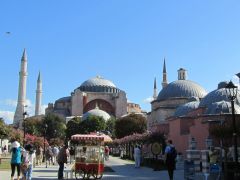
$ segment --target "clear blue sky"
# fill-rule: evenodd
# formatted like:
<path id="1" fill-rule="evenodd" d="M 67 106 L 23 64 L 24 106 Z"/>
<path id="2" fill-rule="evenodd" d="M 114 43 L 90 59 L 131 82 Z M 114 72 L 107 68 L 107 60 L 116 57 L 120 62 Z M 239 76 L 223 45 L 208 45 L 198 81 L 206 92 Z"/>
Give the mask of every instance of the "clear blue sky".
<path id="1" fill-rule="evenodd" d="M 161 89 L 163 57 L 166 57 L 168 77 L 169 82 L 176 80 L 178 68 L 182 67 L 188 70 L 188 78 L 202 85 L 208 92 L 215 89 L 219 81 L 232 79 L 236 81 L 234 74 L 240 72 L 240 1 L 223 0 L 200 0 L 196 1 L 188 0 L 173 0 L 169 1 L 157 0 L 72 0 L 66 1 L 52 0 L 26 1 L 13 0 L 0 2 L 0 63 L 1 71 L 0 116 L 4 117 L 9 124 L 15 110 L 14 103 L 17 99 L 20 64 L 23 49 L 26 48 L 28 56 L 28 68 L 27 97 L 34 106 L 35 100 L 36 82 L 39 69 L 42 73 L 43 89 L 43 105 L 62 97 L 67 96 L 84 81 L 97 75 L 113 81 L 119 88 L 125 91 L 130 101 L 140 104 L 143 109 L 150 111 L 150 104 L 143 102 L 153 95 L 153 79 L 157 76 L 158 89 Z M 29 106 L 31 113 L 33 108 Z M 9 30 L 10 34 L 6 34 Z"/>

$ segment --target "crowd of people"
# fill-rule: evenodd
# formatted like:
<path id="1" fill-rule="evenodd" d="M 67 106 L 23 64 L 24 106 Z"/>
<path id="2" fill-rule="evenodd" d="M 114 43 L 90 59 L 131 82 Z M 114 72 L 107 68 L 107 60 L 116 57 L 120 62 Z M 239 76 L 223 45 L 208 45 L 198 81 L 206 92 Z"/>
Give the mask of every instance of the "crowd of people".
<path id="1" fill-rule="evenodd" d="M 54 146 L 49 146 L 46 148 L 45 155 L 45 160 L 44 157 L 44 149 L 40 146 L 35 147 L 31 144 L 29 143 L 25 143 L 25 146 L 21 146 L 19 142 L 17 140 L 13 141 L 10 148 L 11 158 L 11 180 L 13 180 L 15 175 L 15 171 L 17 170 L 17 180 L 20 180 L 20 176 L 22 175 L 22 180 L 31 180 L 32 178 L 32 172 L 35 165 L 41 165 L 45 161 L 47 165 L 54 165 L 58 164 L 59 166 L 58 175 L 58 179 L 63 179 L 64 162 L 65 163 L 69 162 L 72 163 L 74 158 L 74 152 L 75 152 L 73 147 L 69 148 L 71 153 L 69 153 L 68 146 L 66 145 L 62 147 Z"/>

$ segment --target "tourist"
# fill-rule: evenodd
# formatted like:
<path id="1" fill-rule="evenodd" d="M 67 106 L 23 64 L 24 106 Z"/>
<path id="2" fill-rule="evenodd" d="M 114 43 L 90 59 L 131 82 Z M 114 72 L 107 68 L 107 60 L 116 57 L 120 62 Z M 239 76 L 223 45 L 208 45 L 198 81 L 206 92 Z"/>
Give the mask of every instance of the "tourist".
<path id="1" fill-rule="evenodd" d="M 210 165 L 218 163 L 217 162 L 218 158 L 218 154 L 217 150 L 213 147 L 211 147 L 209 153 L 209 159 Z"/>
<path id="2" fill-rule="evenodd" d="M 24 178 L 24 180 L 31 180 L 32 178 L 32 174 L 34 159 L 36 157 L 35 152 L 32 145 L 31 144 L 28 144 L 25 146 L 25 150 L 23 154 L 23 162 L 25 169 L 22 169 Z"/>
<path id="3" fill-rule="evenodd" d="M 7 155 L 7 148 L 6 144 L 3 148 L 3 153 L 6 158 Z"/>
<path id="4" fill-rule="evenodd" d="M 14 179 L 15 169 L 17 166 L 17 180 L 20 180 L 20 170 L 21 158 L 22 148 L 20 147 L 20 143 L 18 141 L 14 141 L 12 144 L 12 146 L 10 152 L 12 153 L 11 162 L 11 180 L 13 180 Z"/>
<path id="5" fill-rule="evenodd" d="M 134 156 L 135 164 L 135 168 L 140 168 L 140 166 L 141 152 L 140 147 L 136 145 L 134 149 Z"/>
<path id="6" fill-rule="evenodd" d="M 67 163 L 67 158 L 69 154 L 68 147 L 68 145 L 65 145 L 65 146 L 61 148 L 59 152 L 57 157 L 57 161 L 59 165 L 58 175 L 58 179 L 63 179 L 63 173 L 64 167 L 64 163 Z"/>
<path id="7" fill-rule="evenodd" d="M 166 145 L 165 152 L 165 161 L 167 168 L 169 176 L 169 179 L 172 180 L 173 180 L 173 177 L 175 166 L 177 153 L 175 148 L 173 144 L 172 145 L 172 140 L 168 140 L 167 147 Z"/>
<path id="8" fill-rule="evenodd" d="M 75 150 L 73 146 L 71 146 L 69 151 L 70 155 L 70 165 L 73 161 L 75 156 Z"/>
<path id="9" fill-rule="evenodd" d="M 45 155 L 46 159 L 46 166 L 48 163 L 50 167 L 51 163 L 53 164 L 53 151 L 51 146 L 49 146 L 46 151 Z"/>
<path id="10" fill-rule="evenodd" d="M 53 165 L 55 165 L 57 160 L 56 160 L 59 152 L 59 148 L 55 145 L 52 149 L 53 155 L 52 157 Z"/>
<path id="11" fill-rule="evenodd" d="M 43 148 L 41 146 L 37 146 L 36 151 L 36 164 L 38 165 L 42 165 L 43 157 Z"/>
<path id="12" fill-rule="evenodd" d="M 107 146 L 105 146 L 104 152 L 104 156 L 106 161 L 109 160 L 109 147 Z"/>

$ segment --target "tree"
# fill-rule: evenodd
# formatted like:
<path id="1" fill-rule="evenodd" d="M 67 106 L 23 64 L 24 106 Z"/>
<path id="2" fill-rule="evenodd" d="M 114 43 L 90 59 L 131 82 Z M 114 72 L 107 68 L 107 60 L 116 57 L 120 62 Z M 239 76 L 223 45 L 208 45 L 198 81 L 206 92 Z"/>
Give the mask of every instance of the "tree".
<path id="1" fill-rule="evenodd" d="M 6 124 L 5 123 L 3 119 L 4 118 L 0 118 L 0 139 L 2 139 L 8 137 L 10 131 L 10 127 Z"/>
<path id="2" fill-rule="evenodd" d="M 69 121 L 68 122 L 66 126 L 67 126 L 66 133 L 66 137 L 69 139 L 72 135 L 76 134 L 81 133 L 79 128 L 81 120 L 81 118 L 77 117 L 75 117 Z"/>
<path id="3" fill-rule="evenodd" d="M 52 138 L 60 137 L 61 138 L 65 138 L 66 132 L 65 134 L 66 129 L 65 120 L 62 118 L 54 114 L 47 114 L 43 119 L 43 121 L 41 127 L 42 131 L 42 135 L 44 135 L 45 128 L 45 124 L 47 124 L 46 135 L 46 137 L 49 141 Z"/>
<path id="4" fill-rule="evenodd" d="M 141 115 L 137 114 L 130 114 L 130 115 L 123 117 L 117 120 L 116 119 L 115 128 L 115 133 L 117 138 L 122 138 L 122 137 L 130 135 L 136 133 L 144 133 L 146 131 L 147 127 L 147 125 L 146 118 Z"/>
<path id="5" fill-rule="evenodd" d="M 218 124 L 212 124 L 209 129 L 210 134 L 215 138 L 219 140 L 219 141 L 222 140 L 223 144 L 223 146 L 228 147 L 232 145 L 233 144 L 232 140 L 233 136 L 233 131 L 232 120 L 230 119 L 226 120 L 222 125 Z M 240 121 L 236 121 L 236 126 L 237 136 L 240 137 Z"/>
<path id="6" fill-rule="evenodd" d="M 106 126 L 105 131 L 110 132 L 110 134 L 113 136 L 111 137 L 115 137 L 115 127 L 116 119 L 113 117 L 110 118 L 110 119 L 106 121 Z"/>
<path id="7" fill-rule="evenodd" d="M 41 136 L 42 134 L 42 119 L 37 117 L 30 117 L 25 120 L 26 133 L 38 136 Z"/>
<path id="8" fill-rule="evenodd" d="M 23 131 L 19 129 L 11 128 L 10 131 L 9 136 L 10 142 L 12 142 L 16 140 L 22 144 L 23 142 Z"/>
<path id="9" fill-rule="evenodd" d="M 105 125 L 105 120 L 101 117 L 91 115 L 85 120 L 80 122 L 79 127 L 80 133 L 85 134 L 91 133 L 92 132 L 101 131 L 105 130 L 106 124 Z"/>

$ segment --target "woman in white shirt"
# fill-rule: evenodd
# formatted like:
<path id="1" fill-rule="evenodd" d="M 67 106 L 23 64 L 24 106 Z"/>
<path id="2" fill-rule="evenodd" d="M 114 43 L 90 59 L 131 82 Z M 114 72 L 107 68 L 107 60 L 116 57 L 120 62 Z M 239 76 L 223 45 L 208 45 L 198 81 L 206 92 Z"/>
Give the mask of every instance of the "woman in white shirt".
<path id="1" fill-rule="evenodd" d="M 30 145 L 26 145 L 25 148 L 26 151 L 23 154 L 23 164 L 24 162 L 27 166 L 27 169 L 23 172 L 24 178 L 24 180 L 31 180 L 32 178 L 32 173 L 34 160 L 35 156 L 36 156 L 34 151 L 32 145 L 28 144 Z"/>

